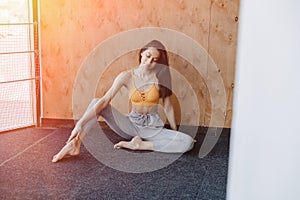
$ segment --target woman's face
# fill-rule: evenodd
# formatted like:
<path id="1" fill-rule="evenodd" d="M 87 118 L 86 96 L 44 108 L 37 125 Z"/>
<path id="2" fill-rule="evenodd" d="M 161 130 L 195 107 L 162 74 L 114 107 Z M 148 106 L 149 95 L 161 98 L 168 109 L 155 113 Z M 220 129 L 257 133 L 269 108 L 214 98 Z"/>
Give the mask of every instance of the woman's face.
<path id="1" fill-rule="evenodd" d="M 141 53 L 141 65 L 142 65 L 148 69 L 153 69 L 159 58 L 160 54 L 160 53 L 157 49 L 153 47 L 150 47 L 148 48 L 144 51 Z"/>

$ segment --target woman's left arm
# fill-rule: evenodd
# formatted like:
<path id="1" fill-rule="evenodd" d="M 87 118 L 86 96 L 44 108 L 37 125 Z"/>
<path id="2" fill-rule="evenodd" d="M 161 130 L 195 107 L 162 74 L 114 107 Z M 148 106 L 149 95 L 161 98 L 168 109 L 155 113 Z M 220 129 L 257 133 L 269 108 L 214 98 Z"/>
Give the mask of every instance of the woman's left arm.
<path id="1" fill-rule="evenodd" d="M 171 128 L 174 130 L 177 130 L 177 127 L 175 122 L 174 109 L 171 102 L 170 96 L 163 98 L 163 105 L 164 111 L 165 113 Z"/>

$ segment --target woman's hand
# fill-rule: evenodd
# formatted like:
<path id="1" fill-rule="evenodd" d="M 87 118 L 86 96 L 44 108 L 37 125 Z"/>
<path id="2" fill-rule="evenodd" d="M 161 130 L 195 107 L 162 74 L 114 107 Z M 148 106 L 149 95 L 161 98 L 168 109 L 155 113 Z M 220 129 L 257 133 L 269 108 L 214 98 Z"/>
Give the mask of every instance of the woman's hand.
<path id="1" fill-rule="evenodd" d="M 70 136 L 66 143 L 68 143 L 73 139 L 76 137 L 80 136 L 79 135 L 82 131 L 82 125 L 79 123 L 78 122 L 72 131 Z"/>

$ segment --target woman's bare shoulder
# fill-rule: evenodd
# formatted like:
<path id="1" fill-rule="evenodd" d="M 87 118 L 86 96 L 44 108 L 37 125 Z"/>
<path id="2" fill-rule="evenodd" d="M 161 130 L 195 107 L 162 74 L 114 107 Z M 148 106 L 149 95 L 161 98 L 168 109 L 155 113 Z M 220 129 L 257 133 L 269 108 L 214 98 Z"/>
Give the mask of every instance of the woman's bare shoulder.
<path id="1" fill-rule="evenodd" d="M 123 79 L 127 79 L 131 78 L 132 74 L 132 70 L 126 70 L 121 72 L 120 72 L 118 76 L 118 77 Z"/>
<path id="2" fill-rule="evenodd" d="M 120 72 L 116 78 L 116 80 L 126 85 L 131 81 L 132 74 L 132 70 L 127 70 Z"/>

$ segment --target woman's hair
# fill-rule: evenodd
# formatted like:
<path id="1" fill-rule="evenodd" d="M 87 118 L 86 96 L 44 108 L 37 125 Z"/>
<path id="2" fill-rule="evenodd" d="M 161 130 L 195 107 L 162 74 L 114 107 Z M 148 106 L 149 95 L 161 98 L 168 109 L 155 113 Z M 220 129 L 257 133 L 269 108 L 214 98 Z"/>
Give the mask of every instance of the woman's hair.
<path id="1" fill-rule="evenodd" d="M 155 67 L 158 69 L 156 73 L 156 76 L 158 80 L 159 90 L 159 94 L 161 98 L 164 98 L 169 96 L 172 95 L 172 88 L 170 71 L 169 66 L 168 57 L 166 49 L 162 43 L 160 41 L 156 40 L 153 40 L 148 43 L 142 48 L 141 49 L 139 53 L 139 62 L 141 62 L 141 53 L 150 47 L 156 48 L 160 53 L 159 59 L 157 60 L 156 65 L 159 65 Z"/>

